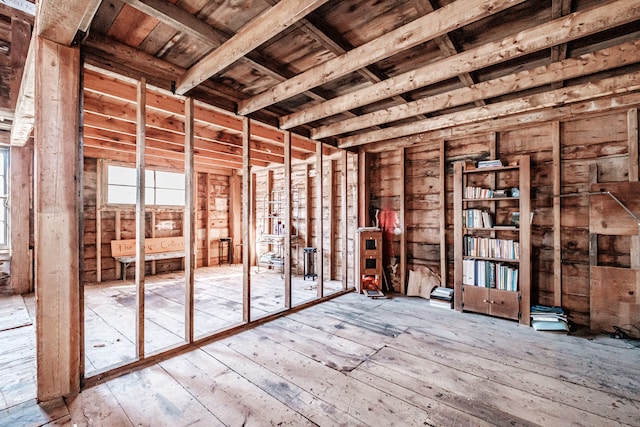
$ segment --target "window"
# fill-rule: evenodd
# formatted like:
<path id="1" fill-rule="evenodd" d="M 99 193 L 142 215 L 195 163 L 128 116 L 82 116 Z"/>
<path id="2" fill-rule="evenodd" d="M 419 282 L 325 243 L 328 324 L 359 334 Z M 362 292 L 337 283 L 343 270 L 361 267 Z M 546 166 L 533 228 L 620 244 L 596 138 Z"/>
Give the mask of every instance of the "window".
<path id="1" fill-rule="evenodd" d="M 145 204 L 150 205 L 177 206 L 184 206 L 185 202 L 185 178 L 183 173 L 168 172 L 149 169 L 145 169 Z M 136 168 L 112 165 L 108 165 L 107 172 L 107 204 L 136 204 L 136 183 L 137 181 Z"/>
<path id="2" fill-rule="evenodd" d="M 9 209 L 8 205 L 9 187 L 9 149 L 3 147 L 0 151 L 0 249 L 7 249 L 9 245 Z"/>

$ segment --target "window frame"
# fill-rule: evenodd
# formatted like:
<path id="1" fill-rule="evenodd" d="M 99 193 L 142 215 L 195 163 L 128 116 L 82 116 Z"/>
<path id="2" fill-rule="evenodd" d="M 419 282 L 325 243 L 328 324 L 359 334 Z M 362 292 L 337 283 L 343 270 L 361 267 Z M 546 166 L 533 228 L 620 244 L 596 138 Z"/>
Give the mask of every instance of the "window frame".
<path id="1" fill-rule="evenodd" d="M 128 208 L 135 207 L 136 203 L 109 203 L 109 189 L 110 185 L 109 178 L 109 167 L 112 166 L 136 170 L 135 166 L 128 163 L 115 162 L 111 161 L 104 161 L 101 170 L 102 178 L 102 203 L 104 207 L 119 208 Z M 156 172 L 165 172 L 178 174 L 182 175 L 182 181 L 184 184 L 184 172 L 173 170 L 168 168 L 154 167 L 145 167 L 145 174 L 153 173 L 154 178 L 153 186 L 149 185 L 148 179 L 145 179 L 146 192 L 153 190 L 154 203 L 147 203 L 145 200 L 145 207 L 167 210 L 177 210 L 181 211 L 185 209 L 185 201 L 182 205 L 155 204 L 156 196 L 156 192 L 158 188 L 172 190 L 169 188 L 161 187 L 157 187 L 155 176 Z M 180 189 L 186 196 L 186 188 Z M 137 182 L 135 185 L 131 187 L 136 188 Z"/>

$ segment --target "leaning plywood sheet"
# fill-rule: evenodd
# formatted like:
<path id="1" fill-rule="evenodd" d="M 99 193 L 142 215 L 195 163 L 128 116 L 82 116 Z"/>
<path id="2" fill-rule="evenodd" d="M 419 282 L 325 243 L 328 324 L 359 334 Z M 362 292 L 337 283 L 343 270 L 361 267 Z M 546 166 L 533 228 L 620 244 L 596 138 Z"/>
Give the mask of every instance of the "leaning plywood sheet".
<path id="1" fill-rule="evenodd" d="M 600 195 L 592 195 L 590 198 L 590 233 L 610 235 L 637 235 L 639 231 L 639 225 L 625 209 L 616 202 L 613 198 L 606 194 Z M 637 196 L 640 192 L 640 182 L 618 182 L 616 183 L 601 183 L 591 185 L 591 192 L 605 191 L 609 191 L 627 207 L 631 212 L 640 217 L 640 198 Z"/>
<path id="2" fill-rule="evenodd" d="M 590 329 L 599 332 L 614 332 L 614 326 L 620 327 L 630 335 L 636 337 L 640 337 L 640 270 L 624 268 L 597 266 L 591 266 L 590 307 Z"/>

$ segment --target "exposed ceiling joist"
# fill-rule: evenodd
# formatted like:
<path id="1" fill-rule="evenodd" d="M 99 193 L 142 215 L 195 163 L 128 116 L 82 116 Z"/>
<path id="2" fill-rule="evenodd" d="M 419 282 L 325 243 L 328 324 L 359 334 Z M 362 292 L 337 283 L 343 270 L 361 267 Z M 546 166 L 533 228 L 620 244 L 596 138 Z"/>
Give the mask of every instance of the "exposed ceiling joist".
<path id="1" fill-rule="evenodd" d="M 231 38 L 192 67 L 179 78 L 176 90 L 178 94 L 184 94 L 201 83 L 233 63 L 246 54 L 270 39 L 324 3 L 329 0 L 282 0 L 278 4 L 264 12 L 240 30 Z"/>
<path id="2" fill-rule="evenodd" d="M 79 31 L 86 32 L 88 26 L 92 20 L 102 0 L 86 0 L 82 1 L 72 0 L 40 0 L 39 11 L 36 17 L 36 24 L 37 34 L 50 40 L 69 47 L 74 41 Z"/>
<path id="3" fill-rule="evenodd" d="M 525 0 L 496 0 L 491 3 L 481 0 L 459 0 L 447 6 L 416 20 L 352 50 L 338 57 L 325 62 L 284 82 L 279 84 L 264 92 L 238 103 L 238 113 L 244 115 L 248 114 L 340 77 L 391 56 L 402 51 L 442 35 L 454 29 L 498 12 L 519 3 Z"/>
<path id="4" fill-rule="evenodd" d="M 631 64 L 640 62 L 640 41 L 633 41 L 592 53 L 523 71 L 487 81 L 472 86 L 457 89 L 403 104 L 364 114 L 355 119 L 349 119 L 316 128 L 311 130 L 311 138 L 320 139 L 363 129 L 445 109 L 470 103 L 480 99 L 492 98 L 507 94 L 545 85 Z"/>
<path id="5" fill-rule="evenodd" d="M 340 96 L 304 110 L 285 116 L 281 118 L 281 127 L 285 129 L 314 121 L 365 105 L 380 101 L 395 95 L 413 90 L 454 77 L 463 72 L 469 72 L 496 64 L 534 52 L 631 22 L 640 18 L 640 0 L 629 0 L 623 2 L 619 1 L 572 14 L 494 42 L 490 42 L 459 54 L 399 75 L 369 87 Z"/>
<path id="6" fill-rule="evenodd" d="M 438 129 L 487 120 L 536 110 L 540 110 L 620 93 L 635 92 L 640 90 L 640 72 L 604 79 L 600 81 L 562 88 L 534 95 L 522 97 L 515 100 L 500 102 L 482 107 L 478 107 L 444 115 L 417 122 L 339 139 L 339 148 L 345 148 L 431 131 Z"/>

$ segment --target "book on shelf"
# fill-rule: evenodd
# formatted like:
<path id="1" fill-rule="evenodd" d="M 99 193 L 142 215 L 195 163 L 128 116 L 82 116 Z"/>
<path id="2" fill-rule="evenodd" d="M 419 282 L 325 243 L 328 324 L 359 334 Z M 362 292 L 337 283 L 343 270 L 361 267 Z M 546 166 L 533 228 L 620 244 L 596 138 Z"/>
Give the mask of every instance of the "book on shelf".
<path id="1" fill-rule="evenodd" d="M 484 237 L 478 237 L 470 235 L 465 235 L 463 238 L 463 255 L 473 257 L 492 258 L 518 261 L 520 254 L 520 245 L 518 241 L 504 239 L 500 239 Z"/>
<path id="2" fill-rule="evenodd" d="M 467 209 L 463 211 L 463 222 L 467 228 L 492 228 L 494 224 L 492 215 L 488 211 L 484 210 L 476 209 Z"/>
<path id="3" fill-rule="evenodd" d="M 492 159 L 494 160 L 490 160 L 478 161 L 477 165 L 478 169 L 486 168 L 490 168 L 501 167 L 503 166 L 502 162 L 498 159 Z"/>
<path id="4" fill-rule="evenodd" d="M 494 261 L 467 259 L 463 259 L 463 285 L 474 286 L 499 289 L 499 290 L 518 291 L 518 268 L 510 265 L 501 263 Z"/>

